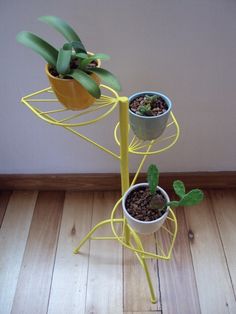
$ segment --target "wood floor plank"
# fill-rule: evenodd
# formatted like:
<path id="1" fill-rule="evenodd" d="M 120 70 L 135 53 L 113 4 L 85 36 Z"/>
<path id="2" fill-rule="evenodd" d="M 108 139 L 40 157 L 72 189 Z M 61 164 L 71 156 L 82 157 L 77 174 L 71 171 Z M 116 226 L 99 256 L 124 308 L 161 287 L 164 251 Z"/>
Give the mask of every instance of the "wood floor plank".
<path id="1" fill-rule="evenodd" d="M 0 314 L 7 314 L 11 312 L 15 292 L 17 284 L 17 281 L 23 257 L 28 235 L 31 221 L 37 197 L 37 192 L 19 192 L 21 191 L 13 193 L 9 201 L 0 232 Z"/>
<path id="2" fill-rule="evenodd" d="M 59 238 L 55 264 L 52 284 L 48 314 L 63 314 L 68 313 L 70 314 L 85 313 L 85 307 L 87 283 L 87 278 L 89 254 L 89 241 L 82 249 L 82 254 L 75 255 L 71 252 L 78 246 L 79 242 L 89 231 L 91 227 L 92 210 L 93 202 L 93 192 L 67 192 L 65 200 Z"/>
<path id="3" fill-rule="evenodd" d="M 123 312 L 123 298 L 122 275 L 122 248 L 116 241 L 110 240 L 92 240 L 90 246 L 90 253 L 87 292 L 86 309 L 86 313 L 107 314 L 119 314 Z M 94 194 L 94 203 L 92 224 L 93 226 L 102 220 L 110 218 L 111 211 L 119 197 L 119 193 L 109 192 L 98 192 Z M 107 236 L 111 235 L 111 230 L 110 226 L 99 228 L 96 234 L 98 236 Z"/>
<path id="4" fill-rule="evenodd" d="M 11 191 L 0 191 L 0 227 L 1 229 L 2 222 L 6 211 L 7 205 L 9 201 L 10 197 L 12 193 Z"/>
<path id="5" fill-rule="evenodd" d="M 188 231 L 186 225 L 184 212 L 184 208 L 178 208 L 175 212 L 178 224 L 178 231 L 170 261 L 162 260 L 159 261 L 159 269 L 162 305 L 163 314 L 173 314 L 171 313 L 180 314 L 200 314 L 200 308 L 196 283 L 188 237 Z M 160 243 L 163 243 L 164 247 L 169 248 L 173 238 L 162 228 L 157 234 L 160 238 Z M 172 230 L 171 222 L 167 220 L 166 225 L 169 230 Z"/>
<path id="6" fill-rule="evenodd" d="M 147 262 L 155 293 L 157 294 L 158 304 L 152 304 L 150 300 L 150 295 L 149 288 L 147 282 L 145 273 L 138 260 L 135 254 L 131 251 L 127 249 L 124 249 L 124 310 L 128 312 L 133 312 L 140 311 L 144 312 L 155 311 L 161 309 L 160 294 L 157 271 L 157 260 L 153 259 L 146 260 Z M 150 235 L 140 235 L 141 240 L 146 251 L 155 253 L 156 251 L 155 239 L 154 234 Z"/>
<path id="7" fill-rule="evenodd" d="M 183 207 L 176 210 L 176 216 L 178 224 L 178 232 L 170 261 L 159 260 L 159 270 L 162 305 L 163 314 L 173 314 L 171 313 L 180 314 L 200 314 L 200 308 L 196 283 L 188 237 L 188 231 L 186 225 L 184 211 Z M 172 239 L 164 229 L 161 229 L 157 235 L 160 236 L 160 243 L 164 243 L 164 247 L 169 247 Z M 171 230 L 171 222 L 165 222 L 169 224 L 168 230 Z"/>
<path id="8" fill-rule="evenodd" d="M 207 314 L 211 313 L 218 314 L 232 314 L 236 313 L 236 304 L 224 254 L 214 214 L 208 194 L 204 202 L 193 207 L 185 208 L 185 212 L 188 228 L 191 232 L 193 238 L 191 242 L 191 249 L 198 291 L 201 310 L 201 314 Z"/>
<path id="9" fill-rule="evenodd" d="M 162 309 L 151 305 L 145 276 L 136 258 L 125 248 L 124 269 L 124 308 L 123 310 L 122 247 L 114 241 L 92 241 L 84 246 L 81 255 L 73 255 L 72 251 L 77 245 L 81 237 L 88 231 L 93 220 L 92 226 L 103 219 L 109 218 L 111 210 L 119 195 L 112 192 L 96 193 L 94 205 L 89 193 L 77 192 L 67 192 L 64 204 L 64 192 L 41 192 L 37 200 L 37 192 L 15 192 L 11 194 L 0 194 L 0 214 L 4 211 L 0 235 L 0 314 L 46 314 L 83 313 L 92 314 L 122 314 L 161 314 L 199 314 L 236 314 L 235 291 L 236 262 L 236 191 L 216 190 L 207 195 L 203 204 L 191 208 L 177 209 L 177 215 L 179 230 L 171 261 L 158 261 L 160 281 Z M 152 251 L 155 239 L 146 237 L 144 246 Z M 155 285 L 160 286 L 157 277 L 157 264 L 151 267 L 151 275 L 156 281 Z M 96 235 L 110 235 L 110 227 L 101 229 Z M 161 232 L 164 243 L 168 245 L 168 238 Z"/>
<path id="10" fill-rule="evenodd" d="M 230 190 L 215 190 L 210 192 L 211 199 L 215 213 L 224 249 L 231 278 L 234 290 L 234 294 L 236 294 L 236 189 Z"/>
<path id="11" fill-rule="evenodd" d="M 152 311 L 150 312 L 122 312 L 125 314 L 161 314 L 161 311 Z"/>
<path id="12" fill-rule="evenodd" d="M 12 314 L 17 314 L 21 313 L 28 314 L 43 314 L 47 312 L 48 302 L 53 269 L 59 229 L 60 225 L 63 206 L 64 196 L 64 192 L 40 192 L 38 198 L 35 208 L 25 252 L 19 277 L 15 296 L 12 309 Z"/>

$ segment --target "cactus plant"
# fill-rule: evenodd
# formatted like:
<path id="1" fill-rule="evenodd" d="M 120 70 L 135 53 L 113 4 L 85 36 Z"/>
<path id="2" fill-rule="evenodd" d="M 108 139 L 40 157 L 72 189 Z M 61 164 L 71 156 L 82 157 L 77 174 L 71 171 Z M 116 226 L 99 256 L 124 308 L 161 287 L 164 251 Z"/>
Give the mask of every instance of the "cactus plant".
<path id="1" fill-rule="evenodd" d="M 130 125 L 132 130 L 138 139 L 143 140 L 152 140 L 156 139 L 161 136 L 166 128 L 172 106 L 171 100 L 165 95 L 159 92 L 153 91 L 142 91 L 134 94 L 129 97 L 129 115 Z"/>
<path id="2" fill-rule="evenodd" d="M 173 183 L 173 188 L 176 194 L 179 198 L 179 200 L 178 201 L 174 200 L 175 201 L 165 202 L 164 200 L 160 199 L 156 193 L 156 188 L 158 184 L 159 180 L 159 172 L 158 168 L 154 165 L 150 165 L 148 169 L 147 181 L 148 181 L 150 193 L 151 193 L 152 197 L 150 205 L 152 209 L 156 209 L 160 211 L 161 211 L 169 206 L 172 208 L 175 208 L 181 206 L 190 206 L 195 205 L 199 203 L 203 200 L 204 196 L 203 192 L 199 189 L 194 189 L 190 191 L 187 194 L 186 191 L 185 186 L 183 182 L 179 180 L 175 180 Z"/>
<path id="3" fill-rule="evenodd" d="M 122 201 L 123 212 L 130 226 L 139 233 L 144 234 L 149 234 L 157 231 L 162 226 L 169 214 L 170 206 L 172 209 L 181 206 L 189 206 L 197 204 L 201 202 L 204 196 L 202 191 L 198 189 L 194 189 L 187 193 L 183 182 L 179 180 L 173 181 L 173 187 L 175 192 L 179 199 L 180 200 L 171 200 L 165 190 L 158 185 L 159 181 L 159 171 L 156 165 L 150 165 L 147 172 L 147 183 L 139 183 L 132 186 L 125 192 Z"/>
<path id="4" fill-rule="evenodd" d="M 156 101 L 158 98 L 158 96 L 156 95 L 148 96 L 150 95 L 145 95 L 143 102 L 138 108 L 136 112 L 136 114 L 142 115 L 145 116 L 153 116 L 152 110 L 152 106 Z"/>

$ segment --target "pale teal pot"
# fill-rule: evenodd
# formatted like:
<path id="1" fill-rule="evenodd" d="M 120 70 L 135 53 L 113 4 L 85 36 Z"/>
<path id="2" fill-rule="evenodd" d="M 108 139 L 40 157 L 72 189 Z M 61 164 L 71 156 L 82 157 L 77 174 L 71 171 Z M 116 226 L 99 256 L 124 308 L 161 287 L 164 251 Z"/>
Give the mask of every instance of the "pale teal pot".
<path id="1" fill-rule="evenodd" d="M 133 131 L 138 138 L 142 140 L 152 140 L 157 138 L 161 136 L 164 131 L 166 127 L 170 112 L 172 108 L 172 103 L 170 99 L 165 95 L 161 93 L 152 91 L 142 91 L 144 92 L 140 92 L 136 93 L 129 97 L 129 102 L 141 96 L 148 95 L 150 96 L 155 95 L 161 96 L 165 101 L 168 106 L 168 108 L 166 112 L 158 116 L 150 116 L 152 117 L 138 115 L 133 112 L 129 109 L 129 117 L 130 125 Z"/>

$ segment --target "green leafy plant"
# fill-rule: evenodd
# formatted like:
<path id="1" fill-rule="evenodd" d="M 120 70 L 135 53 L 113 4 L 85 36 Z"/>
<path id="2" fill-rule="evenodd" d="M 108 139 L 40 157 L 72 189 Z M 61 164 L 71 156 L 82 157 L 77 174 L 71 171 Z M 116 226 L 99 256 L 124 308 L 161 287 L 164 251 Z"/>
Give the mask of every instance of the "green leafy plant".
<path id="1" fill-rule="evenodd" d="M 79 82 L 93 97 L 98 98 L 101 96 L 101 91 L 97 83 L 91 78 L 90 74 L 94 73 L 99 76 L 102 81 L 106 84 L 118 91 L 120 90 L 120 84 L 114 75 L 105 69 L 96 67 L 96 59 L 105 60 L 109 59 L 109 55 L 101 53 L 92 55 L 88 53 L 80 38 L 71 26 L 67 22 L 56 16 L 43 16 L 39 18 L 39 20 L 51 26 L 64 36 L 67 42 L 58 50 L 46 41 L 45 40 L 30 32 L 22 31 L 17 36 L 17 41 L 36 52 L 48 63 L 50 68 L 57 72 L 59 78 L 72 78 Z"/>
<path id="2" fill-rule="evenodd" d="M 145 95 L 143 102 L 138 108 L 137 112 L 135 113 L 145 116 L 151 116 L 153 115 L 151 109 L 152 111 L 152 106 L 156 101 L 158 98 L 158 96 L 156 95 L 151 96 L 147 95 Z"/>
<path id="3" fill-rule="evenodd" d="M 154 165 L 150 165 L 148 169 L 147 180 L 149 185 L 149 189 L 152 196 L 152 197 L 150 205 L 152 209 L 156 209 L 160 211 L 169 206 L 172 208 L 175 208 L 181 206 L 190 206 L 195 205 L 199 203 L 203 200 L 204 196 L 203 192 L 199 189 L 194 189 L 190 191 L 187 194 L 186 191 L 185 186 L 183 182 L 179 180 L 174 181 L 173 184 L 173 188 L 176 194 L 179 198 L 178 202 L 176 200 L 168 202 L 164 201 L 157 193 L 156 195 L 156 188 L 159 182 L 159 172 L 158 168 Z"/>

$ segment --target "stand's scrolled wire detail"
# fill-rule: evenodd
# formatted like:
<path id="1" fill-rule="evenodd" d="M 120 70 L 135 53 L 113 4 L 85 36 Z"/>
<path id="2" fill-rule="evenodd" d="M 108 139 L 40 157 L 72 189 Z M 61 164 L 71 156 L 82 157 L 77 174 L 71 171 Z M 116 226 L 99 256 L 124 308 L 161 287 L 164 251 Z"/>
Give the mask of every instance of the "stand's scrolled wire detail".
<path id="1" fill-rule="evenodd" d="M 116 92 L 107 86 L 101 85 L 102 89 L 105 94 L 90 107 L 82 111 L 72 111 L 65 108 L 59 103 L 50 87 L 33 93 L 22 98 L 22 102 L 38 117 L 50 124 L 60 126 L 90 143 L 109 154 L 120 161 L 122 196 L 128 188 L 135 183 L 147 157 L 151 155 L 162 153 L 172 147 L 176 142 L 179 136 L 179 127 L 176 119 L 172 111 L 166 130 L 162 136 L 156 140 L 150 141 L 142 141 L 135 137 L 130 130 L 128 120 L 128 98 L 119 96 Z M 170 209 L 169 214 L 166 221 L 159 231 L 155 233 L 156 252 L 149 252 L 144 249 L 140 236 L 136 232 L 127 222 L 120 209 L 122 197 L 117 201 L 112 211 L 110 218 L 102 221 L 92 228 L 90 232 L 80 241 L 79 245 L 74 251 L 75 254 L 79 253 L 82 246 L 89 240 L 117 240 L 121 245 L 130 250 L 136 255 L 145 273 L 150 292 L 152 304 L 157 302 L 149 271 L 147 266 L 146 259 L 153 258 L 166 260 L 170 259 L 174 244 L 177 232 L 177 222 L 174 212 Z M 75 128 L 84 126 L 95 123 L 103 119 L 113 112 L 119 103 L 119 121 L 114 130 L 114 135 L 115 141 L 120 148 L 120 155 L 114 152 L 79 132 Z M 134 154 L 143 156 L 133 181 L 129 184 L 129 154 Z M 111 235 L 102 237 L 94 236 L 96 230 L 108 224 L 111 226 Z M 167 246 L 162 243 L 161 239 L 158 238 L 159 233 L 169 237 Z M 91 115 L 96 115 L 96 117 L 91 118 Z"/>
<path id="2" fill-rule="evenodd" d="M 78 128 L 93 124 L 105 118 L 113 112 L 117 106 L 119 100 L 119 96 L 114 90 L 107 86 L 101 85 L 102 92 L 104 93 L 94 104 L 87 109 L 80 111 L 73 111 L 66 108 L 61 105 L 58 101 L 55 95 L 50 87 L 46 88 L 23 97 L 21 100 L 36 116 L 48 123 L 53 125 L 60 126 L 79 137 L 88 142 L 94 145 L 98 148 L 104 151 L 119 160 L 120 156 L 114 152 L 81 133 L 76 129 Z"/>
<path id="3" fill-rule="evenodd" d="M 135 134 L 130 134 L 128 149 L 129 153 L 139 155 L 155 155 L 163 152 L 169 149 L 173 146 L 174 146 L 177 141 L 179 137 L 179 126 L 175 117 L 173 113 L 171 111 L 170 114 L 170 118 L 167 125 L 166 129 L 163 135 L 157 139 L 151 141 L 152 146 L 152 150 L 148 149 L 150 145 L 150 141 L 145 141 L 141 140 L 134 135 Z M 116 142 L 119 147 L 120 145 L 120 138 L 119 136 L 120 122 L 118 122 L 114 130 L 114 137 Z"/>
<path id="4" fill-rule="evenodd" d="M 58 101 L 51 88 L 49 87 L 23 97 L 21 100 L 27 107 L 32 110 L 35 115 L 49 123 L 55 125 L 65 127 L 79 127 L 95 123 L 103 119 L 113 112 L 116 107 L 118 102 L 119 96 L 114 90 L 109 87 L 104 85 L 100 85 L 103 92 L 110 95 L 102 95 L 93 105 L 86 109 L 78 111 L 74 111 L 66 108 L 61 105 Z M 97 117 L 89 118 L 83 120 L 80 118 L 85 116 L 90 117 L 90 113 L 95 113 Z M 50 97 L 51 98 L 47 98 L 49 93 Z M 39 98 L 35 98 L 35 96 L 39 96 Z M 46 108 L 46 104 L 50 106 Z"/>

